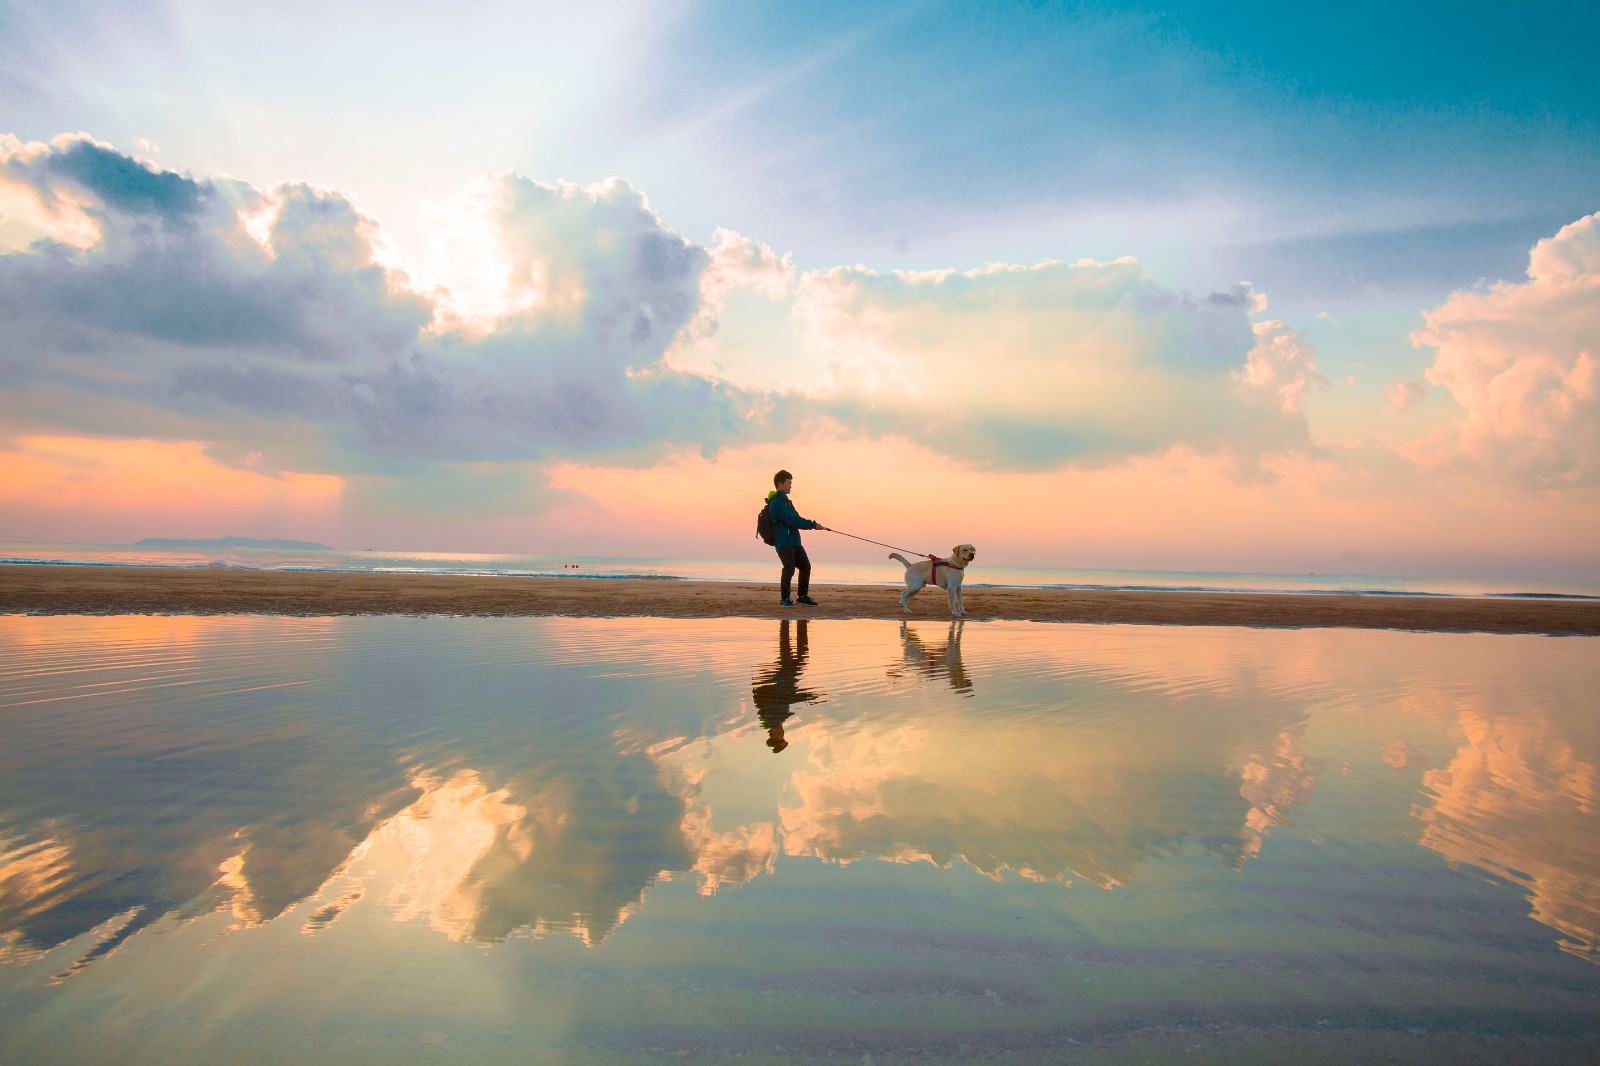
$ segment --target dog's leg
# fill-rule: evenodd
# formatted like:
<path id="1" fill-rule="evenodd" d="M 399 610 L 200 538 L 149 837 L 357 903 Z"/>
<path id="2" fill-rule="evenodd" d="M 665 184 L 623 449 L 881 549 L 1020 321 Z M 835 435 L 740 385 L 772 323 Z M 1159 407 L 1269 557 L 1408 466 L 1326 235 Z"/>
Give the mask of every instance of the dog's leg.
<path id="1" fill-rule="evenodd" d="M 907 572 L 906 580 L 907 586 L 900 596 L 900 603 L 903 610 L 907 613 L 912 613 L 908 603 L 909 598 L 917 593 L 923 586 L 923 582 L 917 574 Z"/>
<path id="2" fill-rule="evenodd" d="M 972 683 L 963 666 L 961 644 L 963 621 L 953 620 L 947 637 L 946 652 L 946 666 L 949 683 L 953 689 L 970 694 Z"/>

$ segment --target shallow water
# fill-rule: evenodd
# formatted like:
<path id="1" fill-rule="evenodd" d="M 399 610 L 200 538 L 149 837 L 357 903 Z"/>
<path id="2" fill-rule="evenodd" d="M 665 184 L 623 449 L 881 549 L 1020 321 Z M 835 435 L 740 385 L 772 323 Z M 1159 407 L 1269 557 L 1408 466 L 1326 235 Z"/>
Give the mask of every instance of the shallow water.
<path id="1" fill-rule="evenodd" d="M 0 1062 L 540 1062 L 912 1060 L 1107 1058 L 1592 1060 L 1600 1043 L 1600 640 L 1326 630 L 920 623 L 398 618 L 234 617 L 0 617 Z"/>

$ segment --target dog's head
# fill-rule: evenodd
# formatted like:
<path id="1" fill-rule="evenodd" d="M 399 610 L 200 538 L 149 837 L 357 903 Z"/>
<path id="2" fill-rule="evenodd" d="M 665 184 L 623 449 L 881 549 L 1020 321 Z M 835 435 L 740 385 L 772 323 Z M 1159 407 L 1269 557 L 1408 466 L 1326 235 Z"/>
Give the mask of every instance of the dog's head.
<path id="1" fill-rule="evenodd" d="M 976 555 L 975 548 L 970 544 L 961 544 L 952 548 L 949 558 L 960 566 L 964 567 L 972 562 Z"/>

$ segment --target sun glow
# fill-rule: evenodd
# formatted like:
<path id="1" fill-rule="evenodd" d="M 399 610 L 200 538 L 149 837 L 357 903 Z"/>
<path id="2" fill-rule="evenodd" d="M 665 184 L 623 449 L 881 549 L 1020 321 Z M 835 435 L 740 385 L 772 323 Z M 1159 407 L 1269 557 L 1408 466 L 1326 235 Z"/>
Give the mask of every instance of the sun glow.
<path id="1" fill-rule="evenodd" d="M 46 436 L 21 437 L 0 453 L 0 507 L 18 517 L 12 535 L 34 540 L 79 541 L 94 537 L 108 542 L 148 533 L 152 526 L 210 536 L 226 525 L 300 536 L 307 530 L 332 530 L 338 518 L 346 481 L 340 476 L 289 471 L 267 473 L 224 465 L 207 454 L 207 442 Z"/>

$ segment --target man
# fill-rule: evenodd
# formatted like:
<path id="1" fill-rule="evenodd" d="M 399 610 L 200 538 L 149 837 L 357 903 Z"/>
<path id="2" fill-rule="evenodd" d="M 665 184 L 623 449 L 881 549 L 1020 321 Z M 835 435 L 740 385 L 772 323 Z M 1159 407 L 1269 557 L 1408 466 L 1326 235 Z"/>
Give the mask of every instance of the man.
<path id="1" fill-rule="evenodd" d="M 811 566 L 798 532 L 802 529 L 827 529 L 819 523 L 800 516 L 789 499 L 793 484 L 793 475 L 785 469 L 774 474 L 775 489 L 767 496 L 767 505 L 776 524 L 775 548 L 783 566 L 781 574 L 781 606 L 792 607 L 797 603 L 814 606 L 818 603 L 808 595 Z M 798 601 L 790 599 L 791 580 L 797 569 L 799 574 Z"/>

